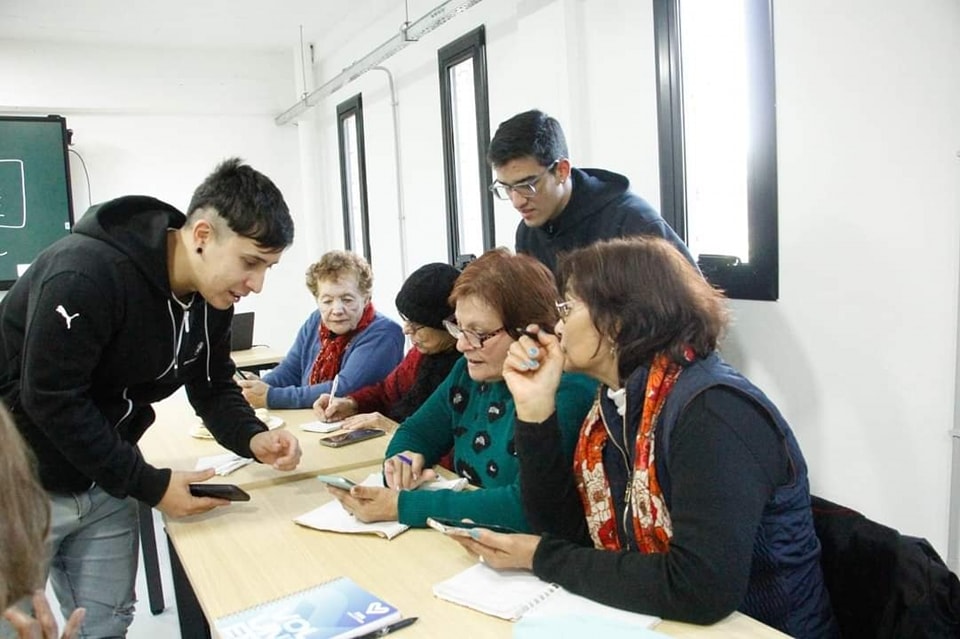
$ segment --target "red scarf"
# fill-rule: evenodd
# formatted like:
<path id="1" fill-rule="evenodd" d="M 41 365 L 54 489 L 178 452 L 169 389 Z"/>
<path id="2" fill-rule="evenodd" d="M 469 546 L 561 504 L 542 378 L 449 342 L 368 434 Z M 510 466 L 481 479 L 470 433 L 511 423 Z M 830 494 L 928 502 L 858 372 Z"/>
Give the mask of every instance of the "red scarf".
<path id="1" fill-rule="evenodd" d="M 648 375 L 641 419 L 635 444 L 633 468 L 627 487 L 626 501 L 632 509 L 634 534 L 638 544 L 638 550 L 644 553 L 667 552 L 672 534 L 672 524 L 657 477 L 655 458 L 655 429 L 660 412 L 682 369 L 662 353 L 655 357 Z M 574 468 L 575 480 L 584 508 L 588 526 L 595 547 L 610 550 L 619 550 L 623 547 L 618 533 L 611 490 L 602 461 L 603 450 L 608 441 L 608 431 L 604 422 L 599 397 L 584 422 L 574 455 Z"/>
<path id="2" fill-rule="evenodd" d="M 313 385 L 333 379 L 339 371 L 343 355 L 353 338 L 369 326 L 375 318 L 375 312 L 372 302 L 367 304 L 355 329 L 341 335 L 336 334 L 329 330 L 321 321 L 319 329 L 320 350 L 312 368 L 309 379 L 309 384 Z"/>

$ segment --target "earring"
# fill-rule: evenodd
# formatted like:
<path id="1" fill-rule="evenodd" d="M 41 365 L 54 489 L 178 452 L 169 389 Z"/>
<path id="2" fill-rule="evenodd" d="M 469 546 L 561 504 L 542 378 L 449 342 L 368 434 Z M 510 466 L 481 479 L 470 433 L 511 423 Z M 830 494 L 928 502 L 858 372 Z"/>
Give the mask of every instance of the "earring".
<path id="1" fill-rule="evenodd" d="M 198 254 L 202 254 L 203 250 L 203 248 L 201 247 L 197 247 L 196 249 L 196 253 Z"/>

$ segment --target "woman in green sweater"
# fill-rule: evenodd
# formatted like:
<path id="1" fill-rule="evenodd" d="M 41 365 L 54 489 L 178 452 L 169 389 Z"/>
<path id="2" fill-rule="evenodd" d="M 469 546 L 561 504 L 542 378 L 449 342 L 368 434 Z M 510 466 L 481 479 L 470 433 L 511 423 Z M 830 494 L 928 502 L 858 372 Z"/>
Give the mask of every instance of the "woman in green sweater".
<path id="1" fill-rule="evenodd" d="M 461 519 L 504 525 L 524 532 L 530 529 L 522 508 L 519 486 L 519 465 L 514 446 L 515 404 L 502 378 L 502 368 L 510 346 L 530 323 L 551 328 L 558 320 L 556 307 L 557 291 L 551 272 L 531 257 L 493 249 L 468 265 L 457 280 L 449 299 L 456 309 L 455 316 L 445 323 L 463 357 L 440 386 L 415 413 L 402 423 L 391 441 L 384 464 L 384 475 L 388 488 L 357 486 L 348 491 L 327 487 L 347 510 L 364 522 L 394 520 L 413 526 L 424 526 L 427 516 Z M 564 374 L 557 395 L 558 420 L 565 449 L 571 460 L 580 425 L 595 398 L 597 383 L 580 374 Z M 454 471 L 479 489 L 460 492 L 415 490 L 420 484 L 437 478 L 432 467 L 452 446 Z"/>

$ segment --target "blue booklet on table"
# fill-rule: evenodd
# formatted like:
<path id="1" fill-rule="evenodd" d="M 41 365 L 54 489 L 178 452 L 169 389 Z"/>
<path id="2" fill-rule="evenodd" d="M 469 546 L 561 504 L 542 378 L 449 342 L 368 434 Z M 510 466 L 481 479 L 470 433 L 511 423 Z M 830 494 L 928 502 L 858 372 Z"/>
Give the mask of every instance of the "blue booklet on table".
<path id="1" fill-rule="evenodd" d="M 393 606 L 359 586 L 348 577 L 341 577 L 218 619 L 214 623 L 221 639 L 302 639 L 347 639 L 368 633 L 400 619 L 400 612 Z"/>

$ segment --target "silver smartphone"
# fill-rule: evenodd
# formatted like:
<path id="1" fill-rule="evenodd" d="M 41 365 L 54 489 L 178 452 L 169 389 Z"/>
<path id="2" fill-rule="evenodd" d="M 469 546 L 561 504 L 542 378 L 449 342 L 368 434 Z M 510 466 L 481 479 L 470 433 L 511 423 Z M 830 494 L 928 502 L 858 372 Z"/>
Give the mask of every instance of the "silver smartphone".
<path id="1" fill-rule="evenodd" d="M 316 479 L 327 484 L 344 490 L 348 490 L 357 484 L 348 478 L 337 475 L 318 475 Z"/>

